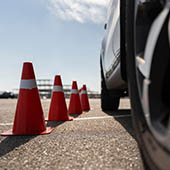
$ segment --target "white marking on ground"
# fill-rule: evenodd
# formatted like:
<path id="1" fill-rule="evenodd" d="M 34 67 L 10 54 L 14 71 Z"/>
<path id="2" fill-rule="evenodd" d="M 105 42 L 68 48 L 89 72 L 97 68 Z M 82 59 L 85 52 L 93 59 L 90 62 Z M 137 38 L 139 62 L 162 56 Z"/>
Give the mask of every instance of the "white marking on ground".
<path id="1" fill-rule="evenodd" d="M 91 120 L 104 119 L 118 118 L 129 117 L 131 117 L 131 115 L 118 115 L 116 116 L 110 116 L 96 117 L 90 117 L 78 118 L 74 118 L 74 120 Z"/>
<path id="2" fill-rule="evenodd" d="M 0 123 L 0 126 L 8 126 L 13 125 L 13 123 Z"/>
<path id="3" fill-rule="evenodd" d="M 130 115 L 118 115 L 116 116 L 110 116 L 96 117 L 88 117 L 78 118 L 74 118 L 74 120 L 92 120 L 105 119 L 119 118 L 130 117 L 132 116 Z M 9 126 L 13 125 L 13 123 L 0 123 L 0 126 Z"/>

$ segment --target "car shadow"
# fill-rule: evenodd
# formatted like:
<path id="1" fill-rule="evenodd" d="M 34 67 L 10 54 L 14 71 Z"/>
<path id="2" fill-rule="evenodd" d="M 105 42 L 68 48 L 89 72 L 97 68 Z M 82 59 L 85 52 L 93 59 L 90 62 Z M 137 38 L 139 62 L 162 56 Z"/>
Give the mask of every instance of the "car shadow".
<path id="1" fill-rule="evenodd" d="M 109 115 L 112 116 L 127 115 L 131 115 L 131 110 L 129 109 L 121 109 L 117 111 L 105 111 L 103 112 Z"/>
<path id="2" fill-rule="evenodd" d="M 132 137 L 136 140 L 135 138 L 133 126 L 131 116 L 131 110 L 129 109 L 125 109 L 127 110 L 110 111 L 104 111 L 104 113 L 109 114 L 107 115 L 113 116 L 115 120 L 119 122 L 126 130 Z"/>

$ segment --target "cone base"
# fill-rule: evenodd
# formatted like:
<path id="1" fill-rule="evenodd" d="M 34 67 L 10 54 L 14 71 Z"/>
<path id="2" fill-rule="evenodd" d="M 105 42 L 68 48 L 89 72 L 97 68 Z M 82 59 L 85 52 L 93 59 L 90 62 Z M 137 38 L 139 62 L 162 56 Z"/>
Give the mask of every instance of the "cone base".
<path id="1" fill-rule="evenodd" d="M 2 136 L 25 136 L 29 135 L 27 136 L 36 135 L 42 135 L 49 134 L 55 129 L 52 127 L 47 127 L 46 130 L 43 131 L 38 133 L 30 134 L 16 134 L 12 132 L 12 129 L 5 132 L 0 135 Z"/>

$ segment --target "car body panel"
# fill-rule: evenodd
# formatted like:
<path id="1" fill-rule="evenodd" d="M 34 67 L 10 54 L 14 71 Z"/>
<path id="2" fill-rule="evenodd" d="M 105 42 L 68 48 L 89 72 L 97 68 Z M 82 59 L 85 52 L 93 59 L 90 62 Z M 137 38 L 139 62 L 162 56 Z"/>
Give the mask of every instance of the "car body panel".
<path id="1" fill-rule="evenodd" d="M 105 80 L 106 85 L 108 89 L 108 90 L 125 89 L 127 88 L 125 81 L 124 82 L 121 76 L 120 63 L 120 0 L 112 0 L 109 5 L 108 12 L 107 22 L 107 26 L 104 38 L 103 38 L 101 51 L 100 55 L 101 55 L 102 68 Z"/>

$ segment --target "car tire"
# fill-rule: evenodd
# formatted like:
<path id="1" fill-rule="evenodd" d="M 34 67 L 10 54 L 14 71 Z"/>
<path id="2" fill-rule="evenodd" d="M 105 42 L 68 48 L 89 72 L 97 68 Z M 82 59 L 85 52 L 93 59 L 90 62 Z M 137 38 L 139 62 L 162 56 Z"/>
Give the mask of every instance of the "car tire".
<path id="1" fill-rule="evenodd" d="M 109 91 L 106 86 L 103 73 L 102 68 L 101 66 L 101 109 L 104 111 L 117 111 L 119 107 L 120 99 L 120 97 L 115 97 L 109 93 Z"/>
<path id="2" fill-rule="evenodd" d="M 166 166 L 166 159 L 168 160 L 169 158 L 169 154 L 168 152 L 155 137 L 147 123 L 146 118 L 144 114 L 140 98 L 138 87 L 139 89 L 138 84 L 136 76 L 137 76 L 135 56 L 135 38 L 134 33 L 135 29 L 134 25 L 135 11 L 135 0 L 127 0 L 126 9 L 126 20 L 125 18 L 126 31 L 125 36 L 126 34 L 126 53 L 127 68 L 128 86 L 131 103 L 132 111 L 132 120 L 136 137 L 140 151 L 144 166 L 146 170 L 162 170 L 170 168 Z M 162 158 L 161 155 L 165 155 Z M 163 166 L 162 162 L 165 162 Z"/>
<path id="3" fill-rule="evenodd" d="M 120 98 L 116 97 L 114 97 L 110 96 L 106 89 L 105 90 L 103 89 L 101 93 L 101 107 L 103 111 L 117 111 L 119 106 Z"/>

